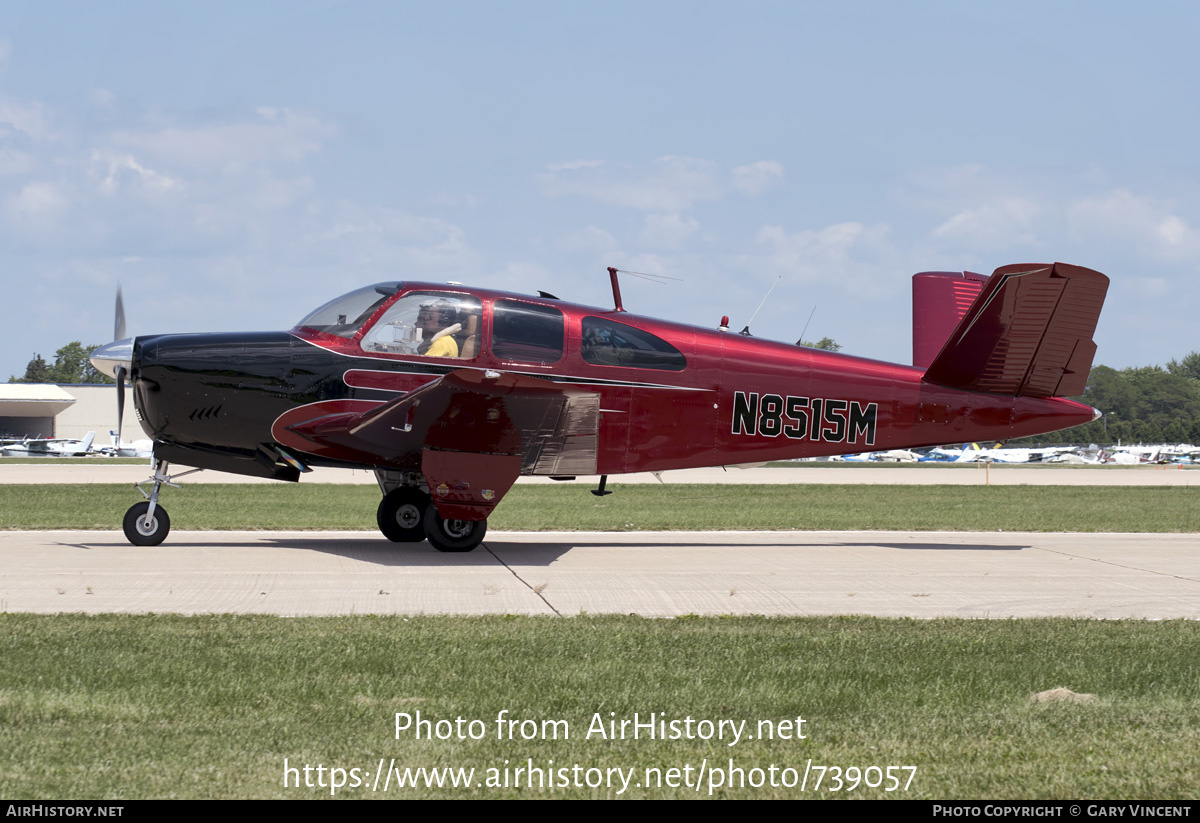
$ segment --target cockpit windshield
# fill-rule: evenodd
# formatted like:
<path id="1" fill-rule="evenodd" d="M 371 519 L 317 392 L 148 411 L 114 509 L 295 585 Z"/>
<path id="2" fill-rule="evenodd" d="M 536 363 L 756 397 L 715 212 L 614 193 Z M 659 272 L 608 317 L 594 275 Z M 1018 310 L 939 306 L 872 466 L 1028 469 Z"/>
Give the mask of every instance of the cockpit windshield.
<path id="1" fill-rule="evenodd" d="M 474 357 L 479 347 L 479 335 L 482 306 L 479 297 L 448 292 L 410 292 L 392 304 L 361 340 L 363 351 L 372 352 L 464 359 Z"/>
<path id="2" fill-rule="evenodd" d="M 402 283 L 381 283 L 359 289 L 339 297 L 320 307 L 301 320 L 298 325 L 304 327 L 350 339 L 382 304 L 396 294 L 402 287 Z"/>

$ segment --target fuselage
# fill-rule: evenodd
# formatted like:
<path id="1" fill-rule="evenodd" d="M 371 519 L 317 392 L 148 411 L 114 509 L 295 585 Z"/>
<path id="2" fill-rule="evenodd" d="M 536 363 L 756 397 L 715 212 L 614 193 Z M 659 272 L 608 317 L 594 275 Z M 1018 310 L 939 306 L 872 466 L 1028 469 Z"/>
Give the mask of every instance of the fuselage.
<path id="1" fill-rule="evenodd" d="M 419 467 L 419 449 L 383 455 L 318 445 L 293 434 L 280 419 L 302 407 L 360 411 L 383 405 L 458 369 L 532 376 L 554 387 L 599 395 L 594 474 L 621 474 L 942 444 L 955 441 L 1004 440 L 1062 429 L 1094 419 L 1092 408 L 1063 398 L 1014 397 L 949 389 L 923 381 L 920 369 L 543 298 L 455 286 L 405 282 L 373 286 L 380 299 L 363 289 L 364 312 L 341 314 L 333 302 L 288 332 L 164 335 L 136 338 L 131 361 L 135 408 L 158 456 L 182 464 L 285 479 L 296 478 L 277 461 L 281 449 L 309 466 L 360 466 L 413 471 Z M 417 353 L 414 342 L 423 336 L 397 317 L 404 300 L 420 298 L 423 309 L 451 304 L 460 308 L 455 356 Z"/>

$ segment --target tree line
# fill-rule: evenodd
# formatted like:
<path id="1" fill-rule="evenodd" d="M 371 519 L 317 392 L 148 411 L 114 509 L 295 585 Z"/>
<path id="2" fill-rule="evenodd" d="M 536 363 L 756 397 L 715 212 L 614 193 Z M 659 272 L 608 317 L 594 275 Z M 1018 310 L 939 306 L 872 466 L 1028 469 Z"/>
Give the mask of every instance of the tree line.
<path id="1" fill-rule="evenodd" d="M 1119 370 L 1100 365 L 1092 369 L 1083 395 L 1074 398 L 1101 411 L 1104 415 L 1098 420 L 1060 432 L 1023 439 L 1043 445 L 1139 443 L 1200 443 L 1200 352 L 1193 351 L 1179 361 L 1171 360 L 1165 368 L 1160 366 L 1131 367 Z"/>
<path id="2" fill-rule="evenodd" d="M 37 352 L 27 366 L 26 372 L 22 377 L 10 376 L 8 383 L 51 383 L 74 384 L 114 384 L 114 380 L 100 372 L 91 364 L 89 356 L 99 345 L 86 346 L 79 341 L 73 341 L 56 350 L 54 363 L 49 363 Z"/>

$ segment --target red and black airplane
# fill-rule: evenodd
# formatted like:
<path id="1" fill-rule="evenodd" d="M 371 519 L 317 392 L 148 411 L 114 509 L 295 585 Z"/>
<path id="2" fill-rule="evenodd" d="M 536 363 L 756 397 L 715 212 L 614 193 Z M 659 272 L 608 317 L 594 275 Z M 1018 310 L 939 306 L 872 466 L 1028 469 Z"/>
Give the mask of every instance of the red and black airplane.
<path id="1" fill-rule="evenodd" d="M 603 309 L 491 290 L 412 282 L 381 283 L 346 294 L 312 312 L 290 331 L 142 336 L 110 343 L 92 354 L 96 367 L 132 384 L 137 418 L 154 443 L 153 490 L 124 516 L 124 532 L 133 544 L 158 545 L 169 532 L 169 517 L 157 500 L 171 464 L 291 481 L 316 467 L 371 467 L 383 493 L 377 520 L 383 535 L 396 542 L 428 540 L 441 551 L 470 551 L 483 540 L 488 516 L 522 474 L 565 478 L 599 474 L 600 490 L 611 475 L 1039 435 L 1094 420 L 1099 412 L 1064 396 L 1082 394 L 1096 349 L 1092 337 L 1109 282 L 1104 274 L 1057 262 L 1002 267 L 989 277 L 967 273 L 925 273 L 914 276 L 914 366 L 899 365 L 633 315 L 622 308 L 616 269 L 611 269 L 615 308 Z"/>

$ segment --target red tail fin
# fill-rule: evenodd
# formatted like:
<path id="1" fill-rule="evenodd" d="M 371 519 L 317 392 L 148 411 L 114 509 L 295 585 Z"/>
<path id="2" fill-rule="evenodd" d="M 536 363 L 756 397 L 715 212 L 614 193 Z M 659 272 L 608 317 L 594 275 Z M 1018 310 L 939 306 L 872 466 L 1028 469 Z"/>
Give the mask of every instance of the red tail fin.
<path id="1" fill-rule="evenodd" d="M 1013 265 L 996 269 L 924 374 L 923 380 L 952 388 L 998 394 L 1039 397 L 1078 395 L 1084 390 L 1096 348 L 1092 339 L 1109 282 L 1105 275 L 1082 267 L 1058 263 Z"/>
<path id="2" fill-rule="evenodd" d="M 987 280 L 986 276 L 970 272 L 922 272 L 913 276 L 913 365 L 919 368 L 926 368 L 932 362 Z"/>

